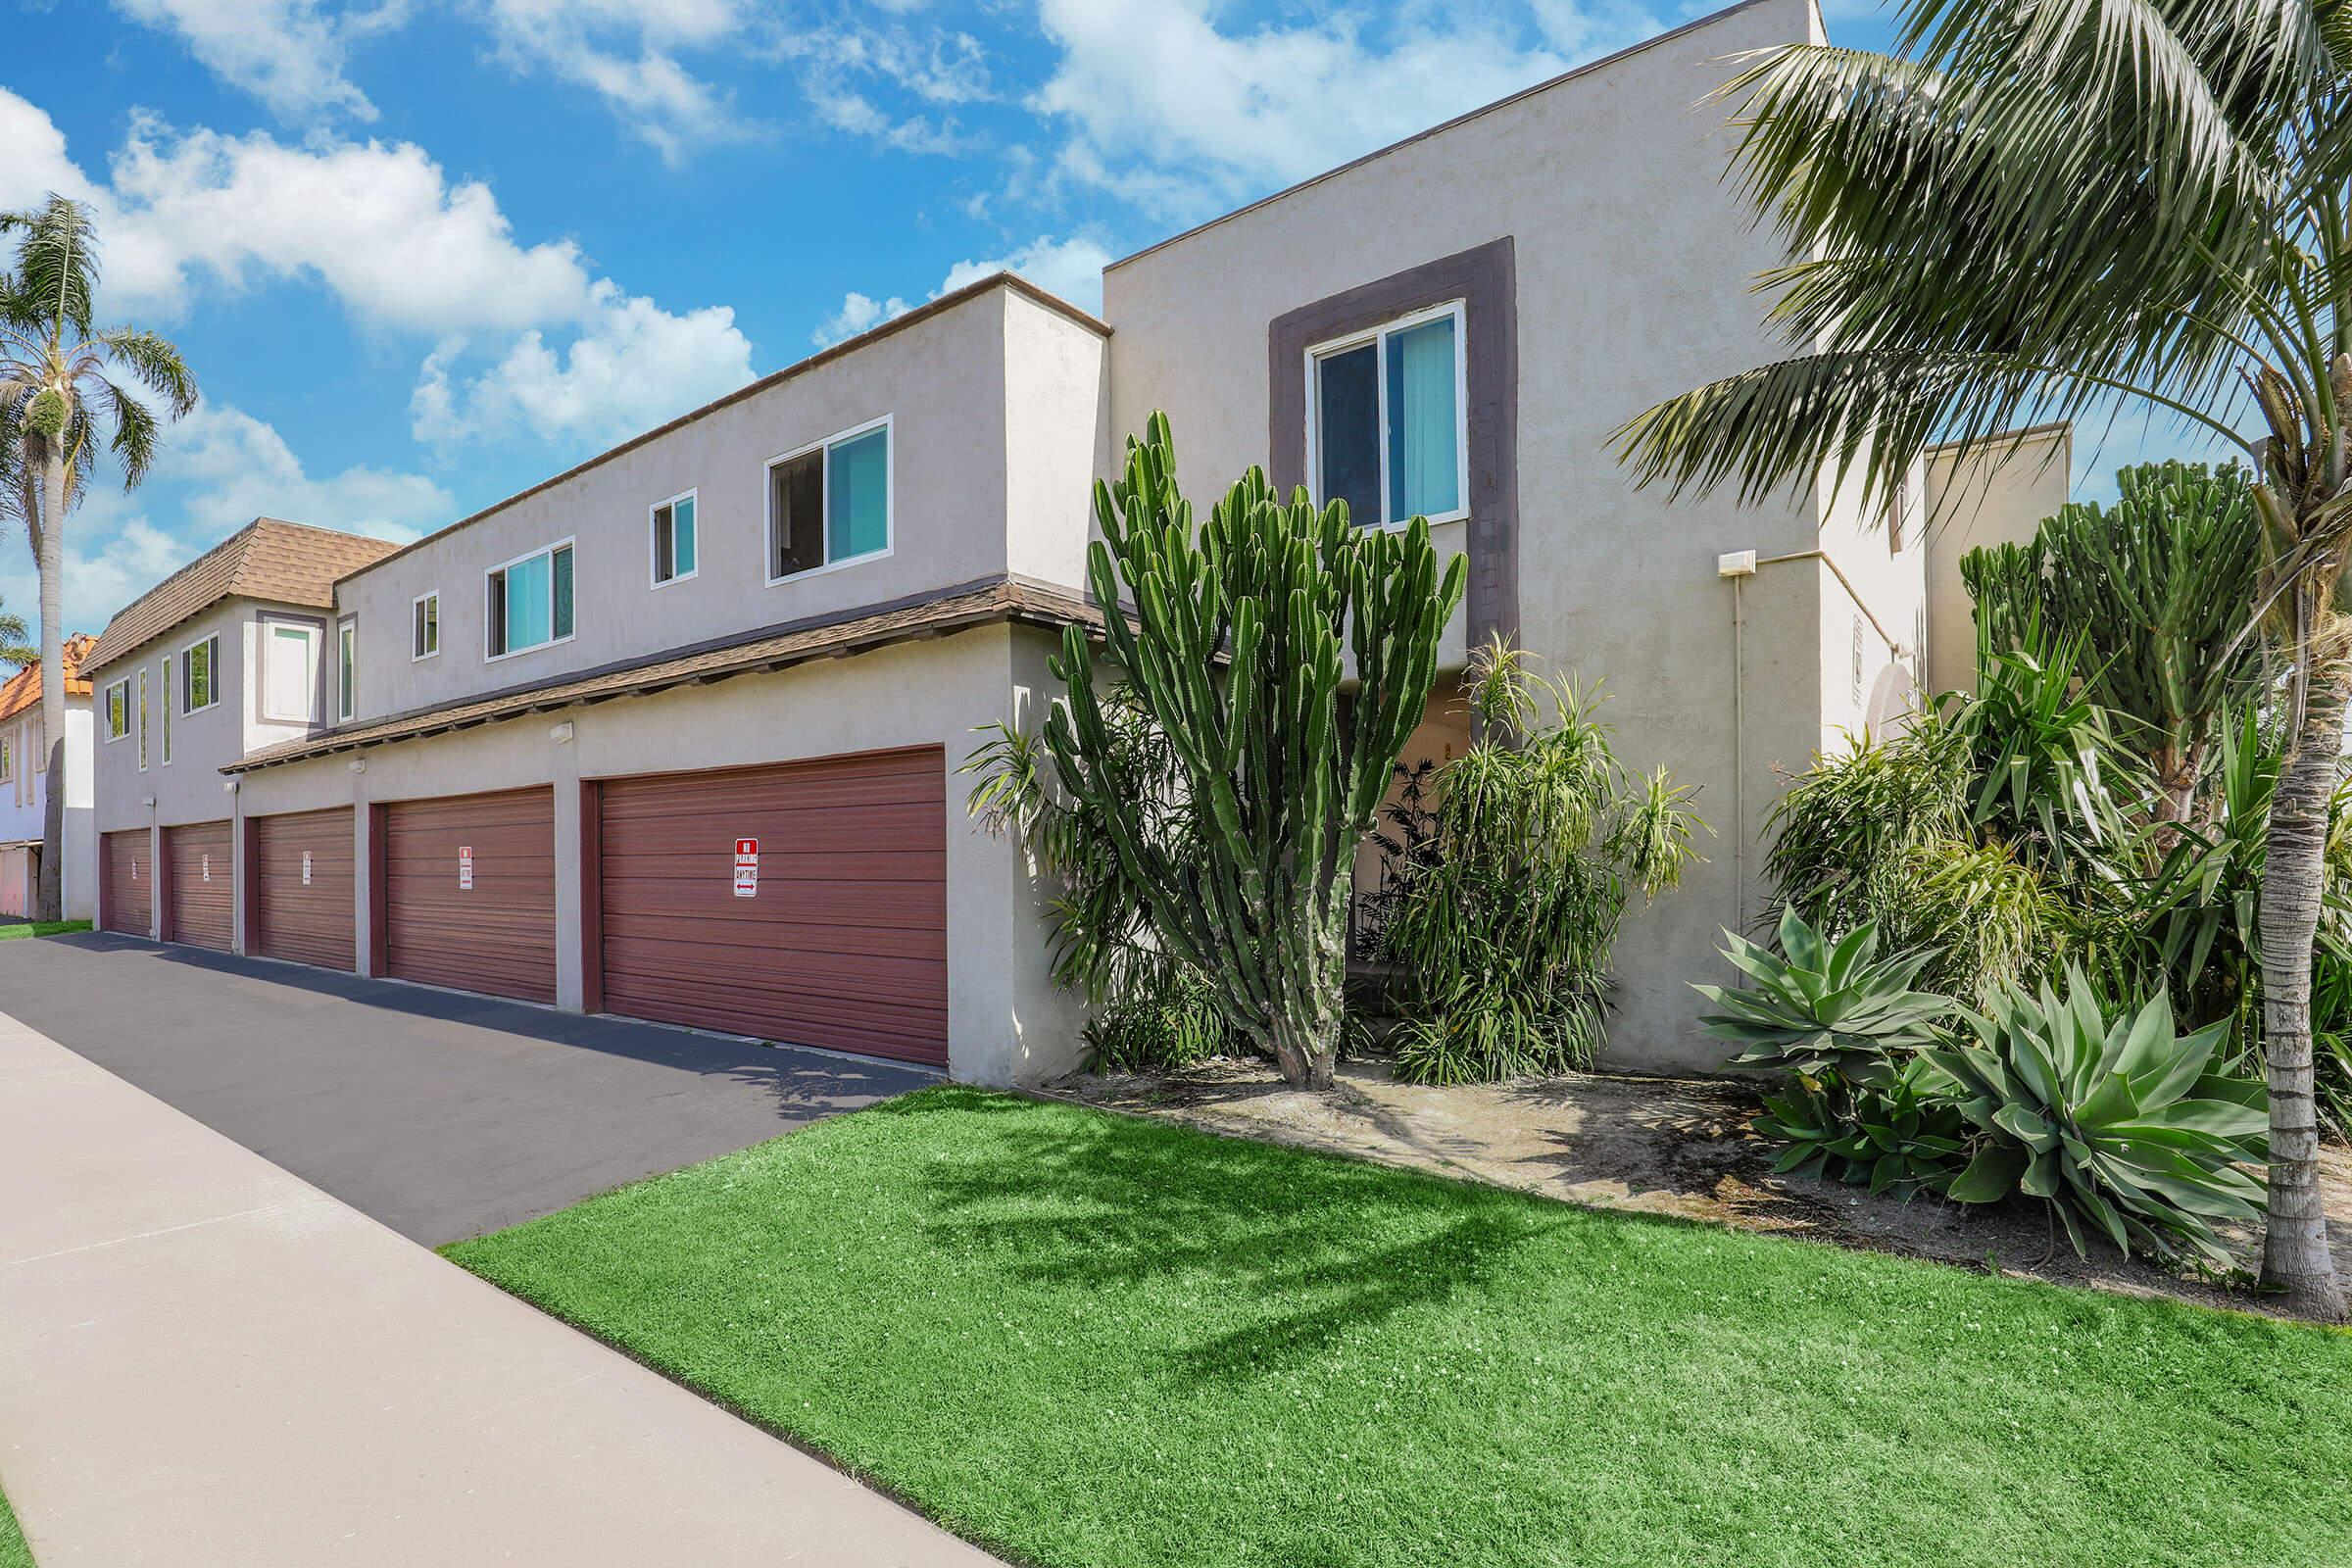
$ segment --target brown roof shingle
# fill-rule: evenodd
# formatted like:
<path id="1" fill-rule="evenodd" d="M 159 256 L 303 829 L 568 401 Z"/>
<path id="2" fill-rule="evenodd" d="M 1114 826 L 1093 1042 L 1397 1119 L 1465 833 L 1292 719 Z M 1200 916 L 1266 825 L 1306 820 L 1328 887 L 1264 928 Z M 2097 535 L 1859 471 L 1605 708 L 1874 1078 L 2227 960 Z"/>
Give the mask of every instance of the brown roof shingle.
<path id="1" fill-rule="evenodd" d="M 1010 576 L 966 583 L 902 601 L 773 627 L 693 648 L 572 674 L 533 686 L 513 688 L 458 704 L 332 729 L 252 753 L 220 769 L 231 774 L 571 707 L 712 681 L 1007 620 L 1042 626 L 1102 623 L 1099 610 L 1060 588 Z"/>
<path id="2" fill-rule="evenodd" d="M 172 575 L 119 612 L 110 621 L 84 663 L 93 670 L 112 662 L 223 600 L 240 597 L 318 609 L 333 608 L 335 579 L 392 553 L 397 546 L 382 540 L 269 517 L 260 517 Z"/>
<path id="3" fill-rule="evenodd" d="M 41 700 L 42 682 L 40 665 L 36 662 L 25 666 L 0 686 L 0 722 L 38 706 Z M 62 650 L 65 689 L 69 697 L 90 695 L 92 683 L 79 673 L 96 639 L 85 633 L 67 637 Z"/>

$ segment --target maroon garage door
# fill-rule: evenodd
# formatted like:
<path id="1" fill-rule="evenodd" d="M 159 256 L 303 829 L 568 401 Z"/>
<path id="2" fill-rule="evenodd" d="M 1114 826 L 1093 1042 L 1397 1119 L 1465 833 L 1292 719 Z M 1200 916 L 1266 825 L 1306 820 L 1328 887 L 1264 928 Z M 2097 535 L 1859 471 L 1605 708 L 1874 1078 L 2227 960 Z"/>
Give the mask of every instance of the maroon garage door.
<path id="1" fill-rule="evenodd" d="M 355 917 L 356 866 L 353 808 L 347 807 L 309 812 L 251 818 L 246 826 L 255 886 L 249 916 L 248 950 L 263 956 L 347 971 L 356 968 Z"/>
<path id="2" fill-rule="evenodd" d="M 228 952 L 233 942 L 234 884 L 231 824 L 224 821 L 170 827 L 164 830 L 166 918 L 161 932 L 164 940 Z"/>
<path id="3" fill-rule="evenodd" d="M 744 769 L 602 781 L 588 786 L 594 877 L 588 948 L 592 1005 L 626 1015 L 934 1064 L 947 1063 L 945 755 L 938 747 Z M 739 890 L 738 849 L 746 844 L 756 858 Z"/>
<path id="4" fill-rule="evenodd" d="M 396 978 L 550 1004 L 555 1001 L 555 868 L 552 790 L 544 789 L 388 804 L 377 808 L 382 871 L 378 906 L 385 973 Z"/>
<path id="5" fill-rule="evenodd" d="M 143 937 L 152 935 L 153 894 L 154 881 L 150 831 L 145 828 L 108 833 L 102 836 L 102 926 L 105 930 Z"/>

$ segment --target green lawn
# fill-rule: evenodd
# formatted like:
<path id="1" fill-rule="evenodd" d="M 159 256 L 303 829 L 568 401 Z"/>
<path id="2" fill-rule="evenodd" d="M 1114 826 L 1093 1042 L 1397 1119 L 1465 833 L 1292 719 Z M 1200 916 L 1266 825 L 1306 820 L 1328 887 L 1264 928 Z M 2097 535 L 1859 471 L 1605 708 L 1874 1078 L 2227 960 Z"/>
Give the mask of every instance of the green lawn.
<path id="1" fill-rule="evenodd" d="M 0 1568 L 34 1568 L 33 1560 L 13 1511 L 4 1494 L 0 1494 Z"/>
<path id="2" fill-rule="evenodd" d="M 1020 1560 L 1075 1568 L 1341 1565 L 1935 1565 L 2295 1568 L 2352 1561 L 2352 1336 L 1633 1215 L 1609 1213 L 1087 1110 L 947 1087 L 923 1092 L 448 1250 L 459 1262 L 897 1491 L 954 1530 Z"/>
<path id="3" fill-rule="evenodd" d="M 91 929 L 91 922 L 86 920 L 0 924 L 0 941 L 84 932 Z"/>

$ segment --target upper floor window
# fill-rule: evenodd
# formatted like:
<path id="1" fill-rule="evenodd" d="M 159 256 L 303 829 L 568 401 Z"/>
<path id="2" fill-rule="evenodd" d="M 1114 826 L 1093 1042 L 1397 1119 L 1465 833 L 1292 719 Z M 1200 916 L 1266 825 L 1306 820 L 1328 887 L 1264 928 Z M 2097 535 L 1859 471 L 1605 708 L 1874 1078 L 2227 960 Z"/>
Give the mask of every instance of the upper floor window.
<path id="1" fill-rule="evenodd" d="M 126 676 L 110 684 L 105 691 L 105 721 L 106 739 L 110 742 L 124 738 L 129 732 L 129 678 Z"/>
<path id="2" fill-rule="evenodd" d="M 487 573 L 485 658 L 495 659 L 572 638 L 574 630 L 573 548 L 568 540 L 495 567 Z"/>
<path id="3" fill-rule="evenodd" d="M 655 588 L 697 575 L 697 492 L 690 491 L 655 506 L 651 512 L 652 581 Z"/>
<path id="4" fill-rule="evenodd" d="M 1359 334 L 1308 349 L 1308 466 L 1319 504 L 1345 499 L 1352 521 L 1365 525 L 1397 525 L 1417 514 L 1442 521 L 1465 515 L 1467 450 L 1463 353 L 1463 306 L 1457 301 L 1396 319 Z"/>
<path id="5" fill-rule="evenodd" d="M 1906 546 L 1905 526 L 1911 508 L 1911 491 L 1910 476 L 1906 470 L 1895 482 L 1886 502 L 1882 516 L 1886 535 L 1890 555 L 1900 554 Z"/>
<path id="6" fill-rule="evenodd" d="M 437 655 L 439 628 L 437 591 L 417 596 L 413 602 L 412 652 L 413 661 L 425 659 Z"/>
<path id="7" fill-rule="evenodd" d="M 889 552 L 892 542 L 890 421 L 887 417 L 772 461 L 768 470 L 768 577 L 771 582 Z"/>
<path id="8" fill-rule="evenodd" d="M 192 714 L 216 706 L 219 700 L 218 682 L 219 639 L 216 634 L 189 646 L 182 651 L 178 700 L 183 714 Z"/>
<path id="9" fill-rule="evenodd" d="M 13 745 L 8 737 L 0 736 L 0 783 L 13 782 L 15 777 Z"/>
<path id="10" fill-rule="evenodd" d="M 347 721 L 356 716 L 357 645 L 356 632 L 356 618 L 346 617 L 338 623 L 337 645 L 338 651 L 337 666 L 338 719 Z"/>
<path id="11" fill-rule="evenodd" d="M 137 672 L 136 717 L 138 769 L 144 772 L 149 766 L 148 715 L 149 711 L 149 678 L 147 669 L 141 667 Z"/>
<path id="12" fill-rule="evenodd" d="M 316 630 L 312 626 L 280 622 L 264 622 L 261 716 L 266 720 L 285 722 L 310 722 L 316 718 L 317 672 Z"/>
<path id="13" fill-rule="evenodd" d="M 158 702 L 161 731 L 161 761 L 168 766 L 172 760 L 173 682 L 172 678 L 173 659 L 168 654 L 161 659 L 158 691 Z"/>

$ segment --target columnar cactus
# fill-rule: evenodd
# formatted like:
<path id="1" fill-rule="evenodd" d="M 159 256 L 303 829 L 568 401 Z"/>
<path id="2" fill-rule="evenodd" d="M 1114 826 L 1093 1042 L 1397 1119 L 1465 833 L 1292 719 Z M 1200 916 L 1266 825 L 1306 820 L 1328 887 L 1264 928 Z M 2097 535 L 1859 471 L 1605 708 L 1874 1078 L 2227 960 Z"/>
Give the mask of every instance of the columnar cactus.
<path id="1" fill-rule="evenodd" d="M 1096 689 L 1095 655 L 1083 628 L 1070 627 L 1053 670 L 1069 688 L 1046 733 L 1064 788 L 1101 809 L 1127 874 L 1148 902 L 1157 941 L 1209 977 L 1230 1023 L 1272 1054 L 1289 1083 L 1328 1088 L 1340 1031 L 1351 861 L 1433 687 L 1442 631 L 1463 593 L 1465 564 L 1456 557 L 1441 575 L 1426 521 L 1416 517 L 1402 533 L 1352 529 L 1344 502 L 1317 509 L 1301 488 L 1286 503 L 1253 466 L 1195 532 L 1192 508 L 1178 492 L 1169 421 L 1155 412 L 1141 442 L 1130 436 L 1122 477 L 1095 490 L 1102 538 L 1089 548 L 1089 582 L 1107 613 L 1106 650 L 1167 736 L 1200 825 L 1199 853 L 1178 858 L 1145 835 L 1135 805 L 1141 784 L 1123 777 Z M 1343 716 L 1344 653 L 1352 653 L 1356 688 Z"/>

